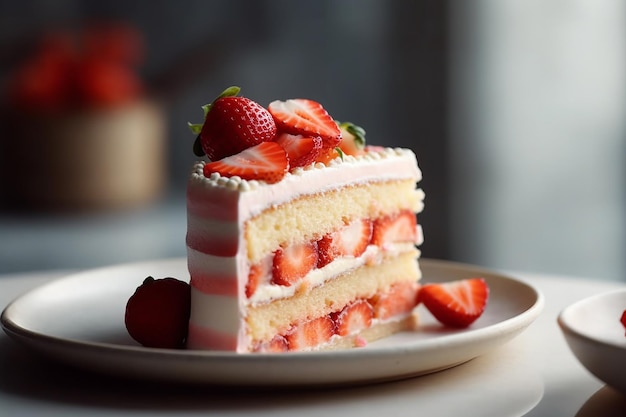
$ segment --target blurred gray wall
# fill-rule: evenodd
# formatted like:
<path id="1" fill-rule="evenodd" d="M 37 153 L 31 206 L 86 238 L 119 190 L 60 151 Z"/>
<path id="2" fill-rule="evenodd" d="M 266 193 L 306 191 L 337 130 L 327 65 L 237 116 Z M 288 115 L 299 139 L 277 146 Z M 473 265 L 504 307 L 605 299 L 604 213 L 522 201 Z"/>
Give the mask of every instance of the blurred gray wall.
<path id="1" fill-rule="evenodd" d="M 15 217 L 13 213 L 0 217 L 0 268 L 6 270 L 57 267 L 82 267 L 136 257 L 184 255 L 184 192 L 187 176 L 194 157 L 192 150 L 193 136 L 187 128 L 187 121 L 198 122 L 202 116 L 200 106 L 210 101 L 228 85 L 241 85 L 243 94 L 263 104 L 276 99 L 307 97 L 321 102 L 335 118 L 354 122 L 366 128 L 368 143 L 412 148 L 417 154 L 424 174 L 423 187 L 427 194 L 427 209 L 420 217 L 429 244 L 422 246 L 424 257 L 449 258 L 447 136 L 447 2 L 436 0 L 340 0 L 301 1 L 277 0 L 226 0 L 130 1 L 28 0 L 22 1 L 0 0 L 0 78 L 11 68 L 11 60 L 23 52 L 22 45 L 38 33 L 51 29 L 79 27 L 96 19 L 122 20 L 136 25 L 146 36 L 147 61 L 141 70 L 154 96 L 165 105 L 169 121 L 168 165 L 171 188 L 165 211 L 158 207 L 148 213 L 115 214 L 106 218 L 96 217 L 86 220 Z M 31 244 L 39 248 L 40 257 L 20 256 L 22 246 Z M 155 236 L 163 235 L 164 244 L 156 248 Z M 54 245 L 60 238 L 67 245 Z"/>
<path id="2" fill-rule="evenodd" d="M 451 40 L 450 78 L 451 236 L 453 258 L 503 268 L 559 273 L 601 278 L 624 279 L 626 271 L 626 3 L 620 0 L 481 0 L 477 1 L 451 1 L 450 12 Z"/>

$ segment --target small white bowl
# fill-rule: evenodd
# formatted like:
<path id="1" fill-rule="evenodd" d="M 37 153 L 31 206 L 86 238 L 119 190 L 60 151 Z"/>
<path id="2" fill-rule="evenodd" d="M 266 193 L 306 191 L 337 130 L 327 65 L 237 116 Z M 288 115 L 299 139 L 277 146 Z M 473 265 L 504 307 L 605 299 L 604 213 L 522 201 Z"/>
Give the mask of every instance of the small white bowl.
<path id="1" fill-rule="evenodd" d="M 626 307 L 626 289 L 621 289 L 583 299 L 573 304 L 563 310 L 558 317 L 558 323 L 570 348 L 579 361 L 594 375 L 608 385 L 626 394 L 626 331 L 620 320 L 622 314 Z"/>

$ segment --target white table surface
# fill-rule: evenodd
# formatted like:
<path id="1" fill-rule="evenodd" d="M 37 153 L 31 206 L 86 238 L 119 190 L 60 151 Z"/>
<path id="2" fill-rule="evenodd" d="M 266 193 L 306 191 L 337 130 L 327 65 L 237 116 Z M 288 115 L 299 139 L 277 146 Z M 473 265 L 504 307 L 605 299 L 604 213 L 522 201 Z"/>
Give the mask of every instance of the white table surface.
<path id="1" fill-rule="evenodd" d="M 556 322 L 557 314 L 566 306 L 585 297 L 623 287 L 624 283 L 532 274 L 510 274 L 537 287 L 545 295 L 545 308 L 540 317 L 521 335 L 494 351 L 460 366 L 442 372 L 402 381 L 361 387 L 290 391 L 283 390 L 247 391 L 234 388 L 162 386 L 113 379 L 71 369 L 44 360 L 23 349 L 4 333 L 0 331 L 0 416 L 206 416 L 211 415 L 248 416 L 382 416 L 411 415 L 438 416 L 551 416 L 626 416 L 626 397 L 607 387 L 579 364 L 568 348 Z M 0 304 L 2 308 L 21 293 L 67 273 L 56 271 L 0 275 Z"/>

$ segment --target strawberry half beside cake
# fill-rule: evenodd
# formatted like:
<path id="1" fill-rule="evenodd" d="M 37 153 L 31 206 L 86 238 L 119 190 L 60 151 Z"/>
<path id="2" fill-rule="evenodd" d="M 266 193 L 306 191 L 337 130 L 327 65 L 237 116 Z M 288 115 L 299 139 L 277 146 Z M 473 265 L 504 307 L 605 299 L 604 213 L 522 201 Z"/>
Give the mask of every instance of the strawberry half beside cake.
<path id="1" fill-rule="evenodd" d="M 189 179 L 187 193 L 187 248 L 191 290 L 191 304 L 187 348 L 252 352 L 274 352 L 356 347 L 417 325 L 415 310 L 421 274 L 418 262 L 422 233 L 415 214 L 423 210 L 424 193 L 417 186 L 422 176 L 412 150 L 365 146 L 363 129 L 349 123 L 337 123 L 318 102 L 304 99 L 271 102 L 267 109 L 248 99 L 237 96 L 239 88 L 230 88 L 205 108 L 205 123 L 190 126 L 199 135 L 194 149 L 198 155 L 219 155 L 219 159 L 196 162 Z"/>

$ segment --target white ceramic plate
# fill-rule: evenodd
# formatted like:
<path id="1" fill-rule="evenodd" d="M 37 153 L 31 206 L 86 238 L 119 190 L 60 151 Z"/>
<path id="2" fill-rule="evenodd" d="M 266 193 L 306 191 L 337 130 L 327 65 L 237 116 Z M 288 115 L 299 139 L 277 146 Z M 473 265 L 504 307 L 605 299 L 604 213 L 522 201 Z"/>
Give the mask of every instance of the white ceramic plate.
<path id="1" fill-rule="evenodd" d="M 421 311 L 421 325 L 417 331 L 400 333 L 362 348 L 335 351 L 276 354 L 239 354 L 223 352 L 155 349 L 138 346 L 128 335 L 124 326 L 125 303 L 135 289 L 148 274 L 157 278 L 172 276 L 183 279 L 188 276 L 184 258 L 151 262 L 126 264 L 82 272 L 50 283 L 25 294 L 10 304 L 2 313 L 1 322 L 6 333 L 35 351 L 71 365 L 107 374 L 165 382 L 204 383 L 226 385 L 272 386 L 355 384 L 400 379 L 438 371 L 457 365 L 484 354 L 518 335 L 538 316 L 543 306 L 543 297 L 535 288 L 507 276 L 472 266 L 432 260 L 422 260 L 423 282 L 438 282 L 483 275 L 490 288 L 490 299 L 484 314 L 469 328 L 461 330 L 446 329 L 437 323 L 425 309 Z"/>
<path id="2" fill-rule="evenodd" d="M 558 323 L 571 350 L 582 364 L 593 374 L 605 383 L 626 394 L 626 332 L 620 321 L 621 314 L 626 308 L 626 289 L 621 289 L 581 300 L 564 309 L 559 315 Z"/>

